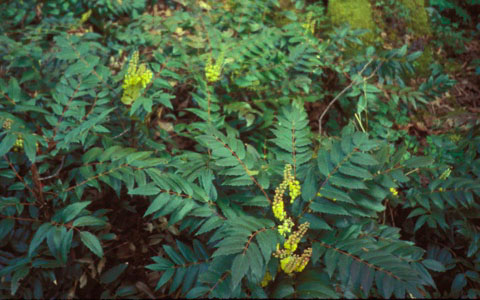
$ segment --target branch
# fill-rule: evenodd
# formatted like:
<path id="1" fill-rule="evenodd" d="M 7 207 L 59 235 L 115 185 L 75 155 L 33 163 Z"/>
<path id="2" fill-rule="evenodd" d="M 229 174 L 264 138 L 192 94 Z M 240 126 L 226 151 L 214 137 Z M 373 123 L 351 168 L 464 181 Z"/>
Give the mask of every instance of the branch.
<path id="1" fill-rule="evenodd" d="M 319 127 L 319 131 L 318 131 L 321 136 L 322 132 L 322 122 L 323 118 L 332 105 L 346 92 L 357 82 L 353 81 L 350 84 L 342 90 L 328 105 L 321 115 L 318 120 Z M 369 61 L 362 69 L 358 74 L 360 77 L 366 69 L 373 61 L 373 59 L 370 59 Z M 363 80 L 367 80 L 374 76 L 374 75 L 382 64 L 384 62 L 381 62 L 374 71 L 371 75 Z"/>

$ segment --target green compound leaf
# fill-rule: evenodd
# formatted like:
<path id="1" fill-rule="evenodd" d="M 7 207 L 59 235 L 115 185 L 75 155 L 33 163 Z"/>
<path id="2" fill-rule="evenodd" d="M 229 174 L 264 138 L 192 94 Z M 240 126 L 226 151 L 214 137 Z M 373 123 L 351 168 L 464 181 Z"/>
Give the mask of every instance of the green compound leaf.
<path id="1" fill-rule="evenodd" d="M 17 135 L 12 133 L 8 133 L 2 140 L 2 141 L 0 144 L 0 157 L 1 157 L 11 150 L 16 141 L 18 137 Z"/>
<path id="2" fill-rule="evenodd" d="M 69 205 L 62 210 L 57 214 L 54 216 L 53 220 L 54 220 L 60 223 L 67 223 L 72 220 L 85 208 L 92 202 L 90 201 L 84 201 L 80 202 L 77 202 Z"/>
<path id="3" fill-rule="evenodd" d="M 43 223 L 38 229 L 35 233 L 30 243 L 28 251 L 28 255 L 30 258 L 36 249 L 43 241 L 46 238 L 49 231 L 52 227 L 53 225 L 50 223 Z"/>
<path id="4" fill-rule="evenodd" d="M 84 231 L 80 231 L 80 236 L 81 240 L 85 246 L 89 249 L 96 255 L 101 258 L 103 257 L 103 250 L 100 242 L 98 238 L 94 235 L 89 232 Z"/>
<path id="5" fill-rule="evenodd" d="M 106 271 L 100 278 L 100 282 L 106 284 L 108 284 L 114 282 L 128 267 L 128 263 L 124 263 L 117 265 Z"/>
<path id="6" fill-rule="evenodd" d="M 242 253 L 242 254 L 237 255 L 233 261 L 232 268 L 232 288 L 235 289 L 245 275 L 248 270 L 250 266 L 250 262 L 247 255 L 246 255 Z"/>

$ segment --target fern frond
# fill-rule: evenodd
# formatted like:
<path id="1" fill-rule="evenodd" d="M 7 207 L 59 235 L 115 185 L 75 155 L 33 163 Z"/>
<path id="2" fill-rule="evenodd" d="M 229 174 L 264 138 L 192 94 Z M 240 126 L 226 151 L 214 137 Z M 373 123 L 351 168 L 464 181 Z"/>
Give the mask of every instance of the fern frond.
<path id="1" fill-rule="evenodd" d="M 272 131 L 276 137 L 271 140 L 278 148 L 273 149 L 274 152 L 279 160 L 292 165 L 294 170 L 311 159 L 313 153 L 311 147 L 312 142 L 310 129 L 308 125 L 308 118 L 304 109 L 294 105 L 283 108 L 281 114 L 277 118 L 277 122 L 275 123 L 275 127 Z"/>

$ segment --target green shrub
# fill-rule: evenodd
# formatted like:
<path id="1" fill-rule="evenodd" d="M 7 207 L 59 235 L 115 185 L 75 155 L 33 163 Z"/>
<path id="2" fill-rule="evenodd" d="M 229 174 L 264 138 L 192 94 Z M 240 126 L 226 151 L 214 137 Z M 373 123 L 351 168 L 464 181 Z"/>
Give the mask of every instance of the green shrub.
<path id="1" fill-rule="evenodd" d="M 327 24 L 330 18 L 322 5 L 292 0 L 295 10 L 284 11 L 278 1 L 124 1 L 31 1 L 0 3 L 0 15 L 5 21 L 0 38 L 0 231 L 0 298 L 140 298 L 144 297 L 229 298 L 336 298 L 466 296 L 478 298 L 479 236 L 477 227 L 480 167 L 477 123 L 467 125 L 452 138 L 431 136 L 422 156 L 399 146 L 415 139 L 397 126 L 456 84 L 437 66 L 420 87 L 404 82 L 404 78 L 415 75 L 414 62 L 422 52 L 407 52 L 407 46 L 386 50 L 362 47 L 361 32 Z M 280 13 L 290 20 L 281 26 L 274 16 Z M 355 53 L 344 56 L 346 45 L 354 45 Z M 442 278 L 440 271 L 455 276 L 453 280 Z M 418 231 L 435 239 L 419 238 Z M 395 217 L 406 223 L 395 227 Z M 394 217 L 393 209 L 403 213 Z"/>

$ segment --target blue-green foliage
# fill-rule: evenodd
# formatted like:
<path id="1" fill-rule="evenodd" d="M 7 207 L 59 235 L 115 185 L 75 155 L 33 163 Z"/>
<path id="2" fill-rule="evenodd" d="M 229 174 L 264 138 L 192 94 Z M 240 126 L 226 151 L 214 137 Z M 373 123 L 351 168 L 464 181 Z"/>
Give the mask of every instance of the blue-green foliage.
<path id="1" fill-rule="evenodd" d="M 480 156 L 478 129 L 468 124 L 453 136 L 430 136 L 421 156 L 403 143 L 417 140 L 399 127 L 409 122 L 408 114 L 419 111 L 456 84 L 436 64 L 421 86 L 409 83 L 415 72 L 413 62 L 421 53 L 402 48 L 386 50 L 372 46 L 364 49 L 357 30 L 330 27 L 322 5 L 293 0 L 288 10 L 277 1 L 154 1 L 112 0 L 26 1 L 0 3 L 0 16 L 4 21 L 0 34 L 0 298 L 58 298 L 91 297 L 117 298 L 168 297 L 205 298 L 338 298 L 464 296 L 479 297 L 480 235 L 478 231 Z M 298 247 L 314 249 L 306 269 L 292 277 L 282 272 L 274 252 L 286 240 L 279 234 L 271 206 L 286 163 L 291 165 L 302 192 L 292 205 L 284 201 L 296 227 L 307 221 L 311 225 Z M 130 108 L 120 101 L 128 61 L 135 50 L 154 76 Z M 210 60 L 222 66 L 218 81 L 208 82 L 204 70 Z M 313 32 L 304 25 L 314 19 Z M 263 285 L 267 272 L 273 279 Z M 441 278 L 445 271 L 454 279 Z"/>

